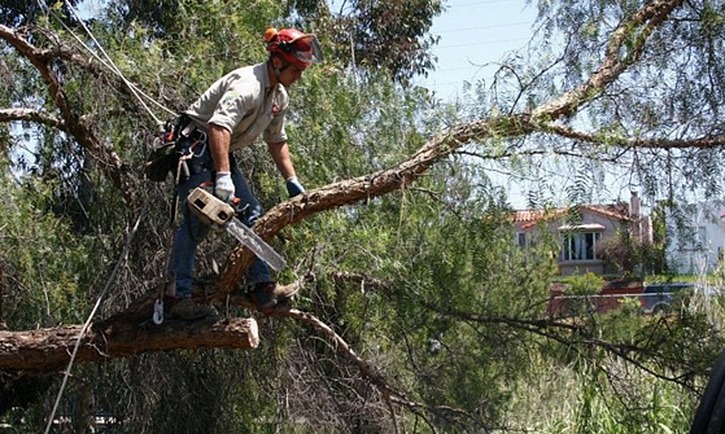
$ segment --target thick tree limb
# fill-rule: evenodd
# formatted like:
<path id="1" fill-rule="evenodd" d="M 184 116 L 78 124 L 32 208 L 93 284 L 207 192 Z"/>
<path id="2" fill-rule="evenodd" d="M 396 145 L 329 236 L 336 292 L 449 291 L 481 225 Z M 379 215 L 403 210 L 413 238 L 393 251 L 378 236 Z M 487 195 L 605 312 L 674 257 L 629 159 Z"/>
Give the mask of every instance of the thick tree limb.
<path id="1" fill-rule="evenodd" d="M 34 46 L 15 30 L 0 24 L 0 37 L 13 47 L 37 69 L 46 85 L 51 99 L 59 111 L 60 116 L 65 127 L 65 131 L 72 135 L 77 142 L 98 162 L 102 170 L 130 204 L 134 203 L 135 192 L 137 188 L 136 184 L 128 174 L 117 154 L 105 146 L 101 140 L 94 133 L 91 126 L 84 117 L 76 112 L 64 93 L 60 82 L 52 70 L 51 63 L 54 58 L 52 50 L 41 49 Z"/>
<path id="2" fill-rule="evenodd" d="M 102 361 L 110 358 L 125 357 L 146 352 L 187 349 L 212 348 L 228 348 L 247 349 L 256 348 L 259 343 L 257 324 L 254 319 L 235 319 L 226 320 L 212 320 L 191 322 L 177 321 L 168 321 L 158 327 L 148 321 L 144 324 L 117 322 L 100 330 L 91 330 L 84 336 L 75 361 L 81 363 Z M 53 371 L 65 367 L 70 359 L 70 355 L 82 326 L 71 326 L 52 329 L 44 329 L 22 332 L 0 331 L 0 370 Z"/>
<path id="3" fill-rule="evenodd" d="M 645 5 L 629 18 L 622 21 L 612 34 L 602 63 L 599 67 L 584 84 L 566 93 L 550 103 L 540 106 L 532 112 L 534 118 L 553 120 L 573 115 L 582 104 L 591 100 L 600 94 L 602 90 L 612 83 L 630 66 L 638 60 L 651 33 L 666 20 L 670 13 L 682 4 L 685 0 L 658 0 Z"/>

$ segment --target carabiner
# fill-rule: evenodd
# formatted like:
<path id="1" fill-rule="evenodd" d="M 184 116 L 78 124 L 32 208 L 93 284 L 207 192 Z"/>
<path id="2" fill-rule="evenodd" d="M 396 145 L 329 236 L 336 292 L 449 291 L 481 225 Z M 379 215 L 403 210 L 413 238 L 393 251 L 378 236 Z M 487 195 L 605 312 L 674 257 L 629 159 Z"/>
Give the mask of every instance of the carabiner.
<path id="1" fill-rule="evenodd" d="M 153 320 L 154 324 L 159 325 L 163 324 L 164 318 L 164 305 L 162 300 L 158 298 L 155 302 L 152 320 Z"/>

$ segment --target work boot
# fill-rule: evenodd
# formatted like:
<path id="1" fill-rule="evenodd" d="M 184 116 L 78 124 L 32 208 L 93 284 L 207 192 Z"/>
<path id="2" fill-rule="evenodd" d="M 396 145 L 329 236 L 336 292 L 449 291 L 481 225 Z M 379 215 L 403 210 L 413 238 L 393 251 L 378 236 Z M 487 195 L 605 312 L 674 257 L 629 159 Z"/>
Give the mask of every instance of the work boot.
<path id="1" fill-rule="evenodd" d="M 278 304 L 288 300 L 299 291 L 301 285 L 293 284 L 284 286 L 279 285 L 275 282 L 260 282 L 254 285 L 253 289 L 249 291 L 250 298 L 254 301 L 257 306 L 257 309 L 263 312 L 268 311 Z"/>
<path id="2" fill-rule="evenodd" d="M 197 304 L 192 300 L 188 298 L 182 298 L 174 304 L 171 307 L 169 311 L 169 317 L 173 319 L 179 319 L 189 321 L 199 320 L 203 318 L 216 316 L 217 312 L 214 308 L 204 305 Z"/>
<path id="3" fill-rule="evenodd" d="M 273 291 L 273 296 L 277 299 L 278 305 L 282 302 L 290 300 L 292 297 L 298 293 L 302 286 L 299 282 L 295 282 L 291 284 L 285 285 L 276 284 Z"/>

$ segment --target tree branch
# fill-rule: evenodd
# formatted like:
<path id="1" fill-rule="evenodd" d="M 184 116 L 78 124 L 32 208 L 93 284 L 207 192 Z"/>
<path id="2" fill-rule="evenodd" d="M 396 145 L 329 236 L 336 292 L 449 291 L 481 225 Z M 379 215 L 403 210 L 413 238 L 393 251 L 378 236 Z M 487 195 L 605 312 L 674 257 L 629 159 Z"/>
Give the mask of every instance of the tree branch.
<path id="1" fill-rule="evenodd" d="M 557 99 L 534 110 L 532 116 L 538 119 L 542 118 L 552 120 L 572 116 L 582 104 L 593 99 L 620 76 L 628 67 L 638 60 L 651 33 L 661 24 L 665 21 L 671 12 L 682 4 L 685 0 L 658 0 L 645 5 L 628 19 L 623 20 L 617 28 L 612 32 L 603 62 L 600 66 L 584 84 L 566 93 Z"/>
<path id="2" fill-rule="evenodd" d="M 66 131 L 100 164 L 101 169 L 114 184 L 129 204 L 134 203 L 137 188 L 136 184 L 128 174 L 117 154 L 107 147 L 103 143 L 93 132 L 90 124 L 83 115 L 79 116 L 74 110 L 64 92 L 60 82 L 53 72 L 51 66 L 51 62 L 55 57 L 50 55 L 53 51 L 36 47 L 24 38 L 15 30 L 0 24 L 0 39 L 3 39 L 13 47 L 37 69 L 46 85 L 51 99 L 58 109 Z"/>
<path id="3" fill-rule="evenodd" d="M 565 126 L 550 123 L 542 126 L 542 131 L 546 131 L 564 137 L 598 145 L 615 146 L 625 148 L 678 149 L 693 148 L 712 148 L 725 146 L 725 136 L 721 135 L 717 136 L 683 140 L 661 139 L 652 139 L 630 138 L 619 136 L 610 135 L 602 136 L 584 133 Z"/>
<path id="4" fill-rule="evenodd" d="M 87 332 L 83 339 L 76 358 L 76 363 L 97 362 L 111 358 L 126 357 L 141 353 L 171 350 L 209 348 L 226 348 L 249 349 L 255 348 L 260 344 L 256 320 L 235 318 L 227 320 L 208 320 L 192 322 L 180 321 L 168 321 L 158 327 L 148 322 L 141 324 L 119 320 L 112 324 L 105 324 L 103 329 L 95 329 Z M 81 328 L 77 326 L 19 332 L 0 331 L 0 370 L 42 371 L 46 372 L 61 369 L 67 364 Z"/>
<path id="5" fill-rule="evenodd" d="M 331 327 L 320 320 L 312 314 L 295 309 L 276 309 L 271 316 L 288 317 L 306 323 L 323 333 L 332 343 L 337 352 L 343 355 L 357 367 L 363 376 L 367 378 L 383 397 L 391 402 L 407 408 L 412 411 L 416 411 L 422 409 L 435 414 L 447 413 L 465 417 L 482 425 L 482 422 L 468 411 L 458 408 L 447 406 L 435 406 L 413 401 L 402 392 L 389 385 L 384 375 L 358 355 L 343 338 L 338 335 Z"/>
<path id="6" fill-rule="evenodd" d="M 9 109 L 0 109 L 0 122 L 10 122 L 17 121 L 41 123 L 64 131 L 66 130 L 64 122 L 53 115 L 46 112 L 32 109 L 22 108 L 11 108 Z"/>

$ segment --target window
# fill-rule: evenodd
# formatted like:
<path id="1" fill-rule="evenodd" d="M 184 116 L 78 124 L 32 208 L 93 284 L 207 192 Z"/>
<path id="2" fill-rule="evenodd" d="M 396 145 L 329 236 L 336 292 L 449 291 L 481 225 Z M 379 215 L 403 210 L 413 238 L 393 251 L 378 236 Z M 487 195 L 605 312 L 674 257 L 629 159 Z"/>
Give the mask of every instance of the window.
<path id="1" fill-rule="evenodd" d="M 564 234 L 564 239 L 562 257 L 562 261 L 581 261 L 594 260 L 598 259 L 596 255 L 596 249 L 602 235 L 598 232 L 569 232 Z"/>
<path id="2" fill-rule="evenodd" d="M 527 240 L 526 233 L 524 232 L 517 232 L 517 243 L 518 247 L 523 248 L 527 247 Z"/>

